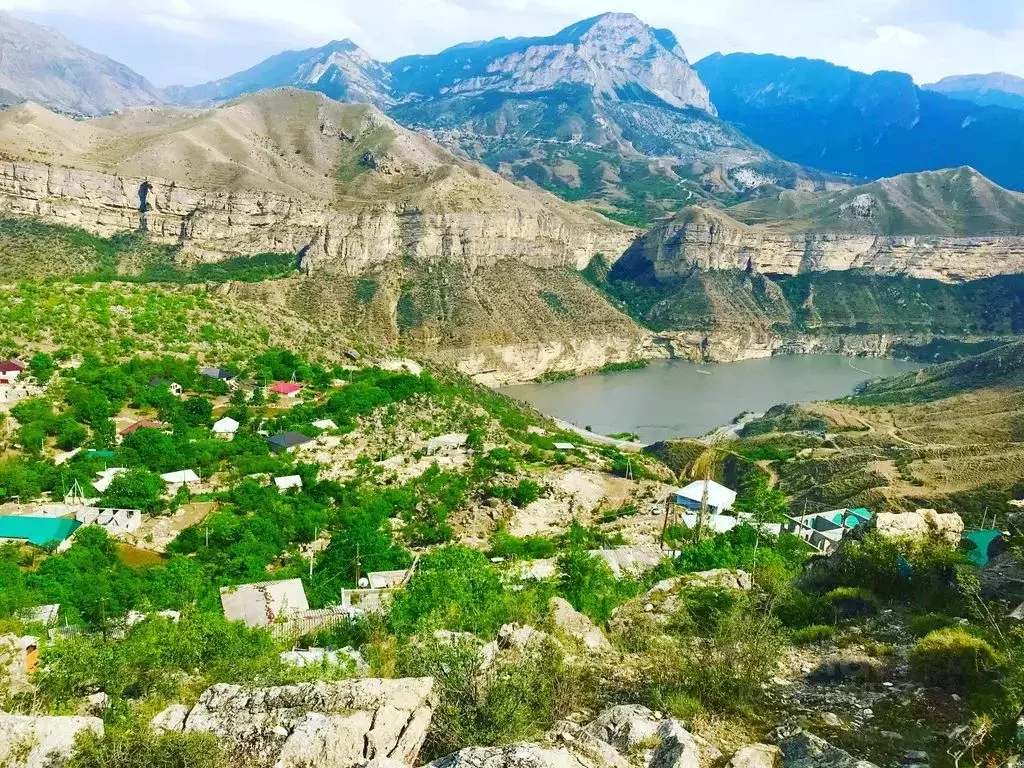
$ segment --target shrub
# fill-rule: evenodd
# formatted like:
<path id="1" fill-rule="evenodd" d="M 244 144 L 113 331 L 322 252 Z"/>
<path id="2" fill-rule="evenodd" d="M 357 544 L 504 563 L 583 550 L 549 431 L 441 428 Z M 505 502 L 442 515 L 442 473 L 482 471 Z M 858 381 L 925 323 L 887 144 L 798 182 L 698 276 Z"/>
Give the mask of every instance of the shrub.
<path id="1" fill-rule="evenodd" d="M 586 550 L 573 548 L 558 557 L 559 580 L 558 593 L 580 611 L 599 623 L 604 623 L 610 618 L 611 612 L 623 602 L 639 593 L 639 584 L 629 579 L 618 580 L 604 561 L 588 554 Z"/>
<path id="2" fill-rule="evenodd" d="M 793 629 L 797 629 L 813 625 L 820 624 L 833 620 L 833 612 L 828 602 L 821 596 L 806 593 L 796 588 L 790 588 L 781 595 L 776 602 L 774 608 L 775 614 L 784 626 Z"/>
<path id="3" fill-rule="evenodd" d="M 528 647 L 511 658 L 485 668 L 478 644 L 467 640 L 446 641 L 432 639 L 409 645 L 400 656 L 399 671 L 402 675 L 431 676 L 440 684 L 440 699 L 433 716 L 425 747 L 425 759 L 430 760 L 472 745 L 498 745 L 535 738 L 552 726 L 559 719 L 594 705 L 596 697 L 596 679 L 591 673 L 567 664 L 559 646 L 552 641 Z"/>
<path id="4" fill-rule="evenodd" d="M 909 627 L 912 633 L 918 637 L 923 637 L 937 630 L 953 627 L 959 624 L 957 620 L 945 614 L 933 612 L 911 617 L 909 621 Z"/>
<path id="5" fill-rule="evenodd" d="M 998 655 L 988 642 L 972 634 L 961 626 L 933 631 L 920 640 L 910 651 L 909 658 L 912 674 L 918 679 L 933 685 L 954 689 L 966 688 L 987 679 L 998 664 Z"/>
<path id="6" fill-rule="evenodd" d="M 722 622 L 738 608 L 739 599 L 735 591 L 716 587 L 693 587 L 685 590 L 682 595 L 683 599 L 682 615 L 674 618 L 673 625 L 692 628 L 700 636 L 709 636 L 717 632 Z"/>
<path id="7" fill-rule="evenodd" d="M 659 646 L 645 656 L 646 668 L 645 673 L 653 683 L 651 695 L 655 705 L 685 695 L 694 699 L 709 710 L 743 712 L 762 697 L 764 686 L 775 673 L 785 642 L 777 619 L 746 609 L 735 611 L 722 621 L 713 636 L 694 642 L 679 640 L 669 647 Z"/>
<path id="8" fill-rule="evenodd" d="M 792 632 L 791 637 L 794 644 L 799 645 L 810 645 L 824 643 L 830 641 L 835 637 L 836 631 L 834 626 L 828 625 L 811 625 Z"/>
<path id="9" fill-rule="evenodd" d="M 879 609 L 879 604 L 877 599 L 869 590 L 851 587 L 842 587 L 833 590 L 825 595 L 825 599 L 832 609 L 836 620 L 862 618 L 876 614 Z"/>
<path id="10" fill-rule="evenodd" d="M 441 629 L 472 632 L 490 638 L 503 624 L 513 621 L 528 623 L 536 621 L 545 614 L 545 605 L 552 591 L 544 584 L 517 592 L 505 589 L 498 572 L 493 568 L 483 553 L 459 546 L 446 546 L 423 557 L 408 586 L 395 597 L 390 616 L 390 626 L 401 638 Z"/>
<path id="11" fill-rule="evenodd" d="M 229 764 L 215 736 L 204 733 L 172 733 L 158 734 L 143 721 L 116 728 L 107 728 L 105 736 L 98 736 L 87 729 L 76 740 L 74 752 L 64 765 L 69 768 L 224 768 Z"/>

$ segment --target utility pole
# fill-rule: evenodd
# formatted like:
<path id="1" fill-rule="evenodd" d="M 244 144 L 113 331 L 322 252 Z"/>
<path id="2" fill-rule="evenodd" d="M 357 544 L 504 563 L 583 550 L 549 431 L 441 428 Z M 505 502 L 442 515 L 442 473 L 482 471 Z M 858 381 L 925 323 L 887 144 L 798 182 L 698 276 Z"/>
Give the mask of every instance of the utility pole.
<path id="1" fill-rule="evenodd" d="M 355 569 L 355 581 L 358 589 L 361 573 L 360 550 L 360 546 L 357 542 L 356 546 Z"/>
<path id="2" fill-rule="evenodd" d="M 314 558 L 315 544 L 318 539 L 318 530 L 319 529 L 315 528 L 314 535 L 314 539 L 310 549 L 309 566 L 309 576 L 311 580 L 313 576 L 314 564 Z"/>

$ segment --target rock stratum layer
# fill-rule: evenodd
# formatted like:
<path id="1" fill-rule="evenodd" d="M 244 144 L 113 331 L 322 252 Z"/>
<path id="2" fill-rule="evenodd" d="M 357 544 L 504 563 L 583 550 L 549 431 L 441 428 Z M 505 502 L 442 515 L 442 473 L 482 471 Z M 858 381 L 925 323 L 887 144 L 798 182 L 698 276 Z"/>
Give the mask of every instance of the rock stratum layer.
<path id="1" fill-rule="evenodd" d="M 789 233 L 748 226 L 719 212 L 695 208 L 656 226 L 638 247 L 643 258 L 649 262 L 657 279 L 668 280 L 688 275 L 695 269 L 744 271 L 789 276 L 813 272 L 865 270 L 884 276 L 906 276 L 950 282 L 961 282 L 1024 272 L 1024 236 L 1006 235 L 959 237 L 916 235 L 893 235 L 820 232 Z"/>
<path id="2" fill-rule="evenodd" d="M 536 267 L 584 267 L 597 252 L 619 255 L 635 237 L 634 231 L 544 193 L 519 188 L 480 166 L 459 160 L 430 140 L 405 130 L 371 107 L 344 105 L 314 93 L 287 89 L 253 95 L 214 110 L 145 109 L 79 123 L 30 104 L 0 115 L 0 145 L 7 160 L 0 176 L 0 214 L 83 228 L 99 236 L 143 228 L 158 242 L 181 242 L 187 254 L 207 260 L 266 252 L 301 253 L 306 267 L 350 274 L 392 259 L 436 260 L 455 257 L 474 269 L 508 257 Z"/>
<path id="3" fill-rule="evenodd" d="M 5 163 L 0 170 L 0 217 L 33 219 L 81 229 L 102 236 L 143 229 L 157 242 L 180 243 L 190 257 L 211 261 L 260 253 L 295 253 L 301 255 L 306 270 L 355 274 L 378 264 L 405 257 L 427 263 L 445 258 L 461 259 L 473 270 L 509 257 L 538 268 L 565 267 L 582 269 L 596 252 L 621 252 L 633 238 L 629 233 L 577 224 L 542 208 L 509 208 L 501 212 L 446 211 L 432 212 L 410 209 L 400 203 L 377 202 L 355 210 L 342 211 L 315 199 L 285 196 L 266 191 L 218 192 L 183 185 L 155 177 L 126 177 L 98 172 L 25 163 Z"/>

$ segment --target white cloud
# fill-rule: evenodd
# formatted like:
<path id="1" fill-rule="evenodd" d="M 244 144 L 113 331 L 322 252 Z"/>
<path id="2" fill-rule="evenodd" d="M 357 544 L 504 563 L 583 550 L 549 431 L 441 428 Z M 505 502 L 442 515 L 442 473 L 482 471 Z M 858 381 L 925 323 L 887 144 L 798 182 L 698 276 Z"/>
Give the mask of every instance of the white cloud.
<path id="1" fill-rule="evenodd" d="M 884 45 L 913 46 L 921 46 L 927 44 L 928 40 L 925 36 L 901 27 L 889 25 L 884 25 L 879 27 L 875 31 L 878 42 Z"/>

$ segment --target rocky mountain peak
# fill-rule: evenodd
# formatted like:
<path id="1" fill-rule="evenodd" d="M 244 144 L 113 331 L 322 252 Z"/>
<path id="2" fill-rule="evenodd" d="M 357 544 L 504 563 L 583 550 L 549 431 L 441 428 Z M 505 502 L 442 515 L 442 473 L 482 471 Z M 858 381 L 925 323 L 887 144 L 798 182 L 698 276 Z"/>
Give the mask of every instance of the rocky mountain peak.
<path id="1" fill-rule="evenodd" d="M 499 40 L 467 50 L 451 51 L 442 63 L 441 74 L 452 79 L 442 92 L 449 94 L 472 94 L 498 90 L 508 93 L 534 93 L 575 86 L 590 87 L 599 98 L 611 101 L 628 101 L 638 98 L 647 102 L 653 97 L 676 109 L 695 108 L 714 114 L 708 90 L 690 66 L 674 35 L 666 30 L 656 30 L 630 13 L 612 13 L 579 22 L 552 36 L 517 40 Z M 417 62 L 417 80 L 428 83 L 424 70 L 436 69 L 421 59 Z M 399 61 L 399 72 L 408 69 Z"/>

